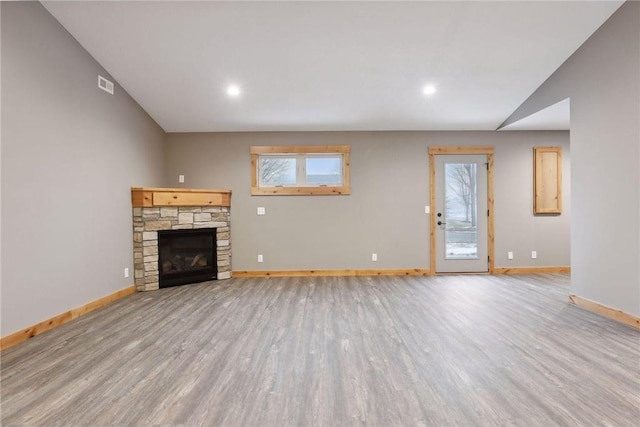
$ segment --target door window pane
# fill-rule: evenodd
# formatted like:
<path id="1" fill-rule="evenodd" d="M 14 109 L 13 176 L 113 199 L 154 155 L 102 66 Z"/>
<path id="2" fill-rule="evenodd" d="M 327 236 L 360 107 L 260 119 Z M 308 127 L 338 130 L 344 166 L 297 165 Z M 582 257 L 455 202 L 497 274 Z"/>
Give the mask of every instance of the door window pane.
<path id="1" fill-rule="evenodd" d="M 296 157 L 262 156 L 259 159 L 260 184 L 264 186 L 295 185 L 296 183 Z"/>
<path id="2" fill-rule="evenodd" d="M 477 219 L 478 214 L 477 203 L 477 163 L 445 163 L 445 231 L 446 259 L 478 259 L 478 252 Z"/>

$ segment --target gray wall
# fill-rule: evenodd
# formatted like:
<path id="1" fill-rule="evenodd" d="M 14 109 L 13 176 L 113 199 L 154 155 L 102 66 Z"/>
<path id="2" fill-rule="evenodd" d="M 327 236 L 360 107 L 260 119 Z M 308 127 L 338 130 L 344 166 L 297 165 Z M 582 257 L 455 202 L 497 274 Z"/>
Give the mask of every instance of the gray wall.
<path id="1" fill-rule="evenodd" d="M 571 97 L 571 129 L 573 210 L 571 239 L 572 253 L 572 290 L 575 294 L 634 315 L 640 316 L 640 77 L 640 3 L 628 1 L 520 107 L 505 123 L 510 123 L 567 97 Z"/>
<path id="2" fill-rule="evenodd" d="M 551 132 L 344 132 L 168 134 L 166 141 L 166 182 L 173 187 L 232 189 L 232 234 L 233 270 L 344 269 L 390 269 L 429 268 L 429 217 L 424 212 L 424 206 L 429 204 L 428 146 L 445 145 L 490 145 L 495 147 L 495 175 L 496 267 L 542 266 L 568 266 L 570 261 L 569 239 L 570 199 L 569 134 L 564 131 Z M 346 145 L 351 145 L 351 196 L 250 196 L 251 169 L 249 149 L 250 145 Z M 542 145 L 562 146 L 564 154 L 564 210 L 561 216 L 534 217 L 532 213 L 533 181 L 532 147 Z M 267 215 L 257 217 L 255 209 L 260 206 L 266 207 Z M 515 251 L 515 260 L 507 261 L 507 251 Z M 185 184 L 178 184 L 178 174 L 185 174 Z M 378 263 L 371 262 L 371 252 L 378 253 Z M 539 252 L 536 261 L 529 258 L 532 250 Z M 257 254 L 264 254 L 264 263 L 257 263 Z"/>
<path id="3" fill-rule="evenodd" d="M 97 88 L 97 73 L 109 77 L 94 59 L 78 44 L 38 2 L 1 2 L 2 60 L 2 130 L 1 189 L 2 209 L 1 336 L 6 335 L 131 285 L 133 278 L 124 279 L 123 270 L 126 266 L 133 272 L 132 259 L 130 185 L 162 185 L 163 149 L 164 132 L 128 95 L 122 88 L 116 85 L 115 97 Z"/>

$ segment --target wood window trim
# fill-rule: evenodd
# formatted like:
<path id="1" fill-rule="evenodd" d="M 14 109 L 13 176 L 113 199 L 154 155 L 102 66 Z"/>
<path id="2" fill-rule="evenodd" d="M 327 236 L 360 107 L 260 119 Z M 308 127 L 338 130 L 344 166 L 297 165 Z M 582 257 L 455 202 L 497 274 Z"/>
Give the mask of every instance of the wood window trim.
<path id="1" fill-rule="evenodd" d="M 351 193 L 350 186 L 350 145 L 322 145 L 318 146 L 250 146 L 251 160 L 251 195 L 348 195 Z M 260 187 L 258 181 L 258 159 L 260 154 L 342 154 L 342 166 L 343 186 L 298 186 L 276 187 Z"/>
<path id="2" fill-rule="evenodd" d="M 494 173 L 494 147 L 488 146 L 445 146 L 441 147 L 429 147 L 428 151 L 429 157 L 430 204 L 431 208 L 430 227 L 430 271 L 435 275 L 436 267 L 436 248 L 435 231 L 436 223 L 435 198 L 435 155 L 442 154 L 482 154 L 487 155 L 488 168 L 487 175 L 487 207 L 489 211 L 488 224 L 488 238 L 489 274 L 494 274 L 495 270 L 495 248 L 494 225 L 494 191 L 493 187 Z"/>
<path id="3" fill-rule="evenodd" d="M 535 215 L 558 215 L 562 213 L 562 147 L 556 147 L 542 146 L 540 147 L 534 147 L 534 198 L 533 209 Z"/>

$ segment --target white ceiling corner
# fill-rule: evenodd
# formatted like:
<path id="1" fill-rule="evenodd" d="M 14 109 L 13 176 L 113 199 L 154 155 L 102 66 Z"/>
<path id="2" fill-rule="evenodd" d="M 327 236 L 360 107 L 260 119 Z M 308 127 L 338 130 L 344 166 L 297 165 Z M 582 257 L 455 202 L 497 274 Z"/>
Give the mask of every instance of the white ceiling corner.
<path id="1" fill-rule="evenodd" d="M 570 97 L 563 100 L 501 128 L 499 130 L 503 131 L 524 130 L 570 130 Z"/>

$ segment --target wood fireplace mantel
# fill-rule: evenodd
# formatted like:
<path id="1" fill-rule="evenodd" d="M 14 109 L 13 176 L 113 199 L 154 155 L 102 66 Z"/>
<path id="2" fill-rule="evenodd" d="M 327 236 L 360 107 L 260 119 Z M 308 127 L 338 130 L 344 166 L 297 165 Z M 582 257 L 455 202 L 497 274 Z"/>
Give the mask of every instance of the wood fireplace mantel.
<path id="1" fill-rule="evenodd" d="M 131 190 L 132 203 L 133 207 L 194 206 L 215 206 L 230 207 L 231 190 L 203 189 L 169 188 L 132 187 Z"/>

